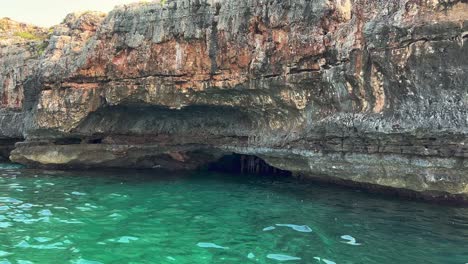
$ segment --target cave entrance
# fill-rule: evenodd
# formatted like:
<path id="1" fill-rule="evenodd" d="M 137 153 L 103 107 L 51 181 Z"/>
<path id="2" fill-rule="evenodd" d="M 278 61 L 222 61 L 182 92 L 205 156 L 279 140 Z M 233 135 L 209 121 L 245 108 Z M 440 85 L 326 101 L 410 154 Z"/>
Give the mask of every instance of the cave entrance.
<path id="1" fill-rule="evenodd" d="M 24 139 L 22 138 L 0 138 L 0 161 L 9 161 L 9 157 L 11 152 L 14 148 L 16 143 L 24 141 Z"/>
<path id="2" fill-rule="evenodd" d="M 261 158 L 257 156 L 253 155 L 249 155 L 239 154 L 234 153 L 232 154 L 223 156 L 219 160 L 208 165 L 207 169 L 210 171 L 225 172 L 223 173 L 244 174 L 256 175 L 269 176 L 292 176 L 291 172 L 286 170 L 282 170 L 278 168 L 274 167 L 270 165 Z"/>

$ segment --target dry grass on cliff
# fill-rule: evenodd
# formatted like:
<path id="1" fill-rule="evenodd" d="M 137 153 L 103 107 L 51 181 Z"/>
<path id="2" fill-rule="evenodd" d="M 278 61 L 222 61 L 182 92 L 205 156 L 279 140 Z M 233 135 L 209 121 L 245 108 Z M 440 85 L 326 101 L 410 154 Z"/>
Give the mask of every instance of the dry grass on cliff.
<path id="1" fill-rule="evenodd" d="M 21 42 L 38 41 L 43 41 L 48 37 L 48 33 L 47 29 L 24 23 L 14 21 L 8 18 L 2 18 L 0 21 L 0 40 L 9 41 L 13 43 Z"/>

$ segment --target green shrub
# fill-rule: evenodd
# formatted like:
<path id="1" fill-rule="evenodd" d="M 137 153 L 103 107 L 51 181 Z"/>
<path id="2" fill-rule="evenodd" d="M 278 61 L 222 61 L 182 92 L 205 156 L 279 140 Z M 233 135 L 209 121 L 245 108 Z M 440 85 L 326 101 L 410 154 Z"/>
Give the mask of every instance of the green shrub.
<path id="1" fill-rule="evenodd" d="M 14 35 L 23 39 L 30 40 L 40 40 L 44 39 L 44 37 L 39 35 L 36 35 L 32 33 L 27 31 L 22 31 L 24 32 L 15 32 Z"/>
<path id="2" fill-rule="evenodd" d="M 46 41 L 45 41 L 37 47 L 37 53 L 40 57 L 41 56 L 43 55 L 45 51 L 48 46 L 49 43 Z"/>

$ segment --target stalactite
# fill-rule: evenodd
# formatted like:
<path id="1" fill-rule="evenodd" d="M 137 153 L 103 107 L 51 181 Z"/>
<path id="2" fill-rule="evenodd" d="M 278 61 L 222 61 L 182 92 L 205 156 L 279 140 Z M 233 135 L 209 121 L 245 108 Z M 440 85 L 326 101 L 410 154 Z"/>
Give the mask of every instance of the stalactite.
<path id="1" fill-rule="evenodd" d="M 262 159 L 256 156 L 250 155 L 232 154 L 234 155 L 228 155 L 222 158 L 218 161 L 208 166 L 209 170 L 219 171 L 231 173 L 236 173 L 245 174 L 274 176 L 279 175 L 283 175 L 288 176 L 292 173 L 271 166 Z"/>

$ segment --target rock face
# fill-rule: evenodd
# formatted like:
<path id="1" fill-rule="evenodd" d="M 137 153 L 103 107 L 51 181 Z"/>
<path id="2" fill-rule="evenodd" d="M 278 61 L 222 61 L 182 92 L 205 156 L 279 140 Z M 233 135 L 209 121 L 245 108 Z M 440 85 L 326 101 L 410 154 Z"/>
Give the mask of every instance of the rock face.
<path id="1" fill-rule="evenodd" d="M 39 27 L 13 21 L 7 18 L 0 19 L 0 159 L 7 158 L 15 143 L 23 138 L 25 114 L 23 110 L 23 106 L 32 104 L 27 102 L 29 98 L 25 98 L 29 92 L 29 88 L 25 89 L 31 82 L 28 80 L 34 75 L 38 65 L 40 56 L 43 52 L 47 44 L 47 30 Z"/>
<path id="2" fill-rule="evenodd" d="M 25 138 L 11 154 L 11 160 L 32 166 L 47 167 L 119 167 L 193 169 L 232 153 L 258 156 L 270 165 L 297 175 L 336 182 L 351 182 L 368 186 L 382 186 L 416 191 L 430 197 L 468 200 L 468 44 L 468 0 L 292 0 L 172 0 L 163 4 L 155 2 L 118 7 L 105 17 L 97 13 L 71 14 L 44 39 L 0 46 L 1 136 L 6 139 Z M 45 46 L 44 51 L 33 53 L 36 46 Z"/>

